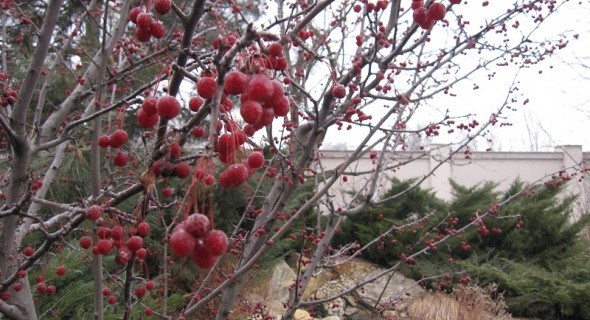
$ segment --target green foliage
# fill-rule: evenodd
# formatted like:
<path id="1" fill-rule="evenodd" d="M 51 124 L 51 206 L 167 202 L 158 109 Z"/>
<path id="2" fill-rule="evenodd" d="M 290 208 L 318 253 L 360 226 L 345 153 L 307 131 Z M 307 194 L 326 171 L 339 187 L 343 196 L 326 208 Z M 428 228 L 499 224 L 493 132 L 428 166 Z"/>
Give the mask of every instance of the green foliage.
<path id="1" fill-rule="evenodd" d="M 506 302 L 515 316 L 533 316 L 545 319 L 589 319 L 590 269 L 588 244 L 579 237 L 581 230 L 590 224 L 590 215 L 585 215 L 578 222 L 570 223 L 570 217 L 576 197 L 560 195 L 565 186 L 538 186 L 525 191 L 523 182 L 516 180 L 505 193 L 497 193 L 495 183 L 487 183 L 467 188 L 452 181 L 454 200 L 446 204 L 427 191 L 416 189 L 411 191 L 408 196 L 346 220 L 342 226 L 342 233 L 337 236 L 337 246 L 357 240 L 362 247 L 374 238 L 382 239 L 363 252 L 364 257 L 374 262 L 389 266 L 399 262 L 401 256 L 427 247 L 429 241 L 435 241 L 460 229 L 490 210 L 494 205 L 515 195 L 511 202 L 503 206 L 494 214 L 484 218 L 474 227 L 451 237 L 444 244 L 429 248 L 428 253 L 416 259 L 411 268 L 404 268 L 406 273 L 417 279 L 444 274 L 458 274 L 454 279 L 464 276 L 461 272 L 467 271 L 479 284 L 498 283 L 501 291 L 505 291 Z M 427 222 L 383 236 L 383 232 L 392 226 L 400 226 L 409 222 L 408 217 L 414 214 L 416 219 L 431 211 L 435 213 Z M 451 289 L 453 283 L 444 279 L 431 281 L 429 285 L 437 289 Z M 387 196 L 394 195 L 412 183 L 395 181 Z M 391 245 L 394 238 L 397 245 Z"/>

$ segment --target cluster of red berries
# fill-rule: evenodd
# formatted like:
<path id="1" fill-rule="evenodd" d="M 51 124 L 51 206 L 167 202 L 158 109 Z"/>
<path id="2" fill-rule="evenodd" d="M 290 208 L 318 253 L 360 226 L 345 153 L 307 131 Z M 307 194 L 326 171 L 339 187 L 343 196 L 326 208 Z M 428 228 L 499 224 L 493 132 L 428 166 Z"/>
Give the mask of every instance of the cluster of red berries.
<path id="1" fill-rule="evenodd" d="M 422 29 L 428 30 L 432 28 L 437 21 L 444 19 L 446 13 L 446 9 L 444 5 L 439 2 L 435 2 L 431 4 L 429 8 L 424 8 L 424 0 L 412 0 L 411 8 L 413 9 L 413 18 L 414 22 L 418 24 Z M 461 2 L 456 0 L 451 0 L 451 3 L 455 4 Z"/>
<path id="2" fill-rule="evenodd" d="M 98 142 L 99 147 L 104 148 L 110 147 L 116 149 L 121 148 L 128 140 L 128 134 L 125 130 L 121 129 L 117 129 L 110 135 L 103 135 L 99 137 Z M 118 151 L 113 158 L 113 163 L 117 166 L 121 167 L 125 166 L 128 162 L 129 158 L 127 153 L 123 151 Z"/>
<path id="3" fill-rule="evenodd" d="M 35 278 L 37 284 L 36 287 L 37 292 L 40 294 L 55 295 L 56 291 L 56 287 L 53 285 L 47 285 L 43 276 L 41 275 L 40 275 Z"/>
<path id="4" fill-rule="evenodd" d="M 264 165 L 264 157 L 261 152 L 255 151 L 249 155 L 247 159 L 246 159 L 240 163 L 236 163 L 231 165 L 224 170 L 219 176 L 219 185 L 225 188 L 229 188 L 238 187 L 252 176 L 256 170 Z"/>
<path id="5" fill-rule="evenodd" d="M 179 144 L 175 143 L 170 145 L 168 156 L 166 160 L 160 160 L 155 162 L 152 167 L 152 172 L 157 176 L 167 177 L 171 177 L 175 176 L 181 179 L 183 179 L 189 176 L 191 172 L 191 167 L 187 163 L 180 161 L 181 151 L 182 153 L 182 148 Z"/>
<path id="6" fill-rule="evenodd" d="M 175 255 L 180 257 L 191 256 L 195 264 L 199 267 L 205 269 L 211 268 L 216 262 L 219 256 L 225 252 L 228 246 L 228 240 L 226 235 L 223 231 L 216 229 L 212 229 L 208 217 L 199 213 L 190 214 L 187 219 L 175 227 L 169 240 L 171 249 Z"/>
<path id="7" fill-rule="evenodd" d="M 6 91 L 5 91 L 0 98 L 0 107 L 5 107 L 10 104 L 11 106 L 15 103 L 18 96 L 18 95 L 17 91 L 10 89 Z"/>
<path id="8" fill-rule="evenodd" d="M 162 38 L 165 34 L 165 28 L 162 22 L 153 19 L 152 15 L 148 12 L 144 11 L 141 7 L 136 7 L 130 10 L 129 17 L 131 22 L 137 25 L 136 37 L 139 41 L 146 42 L 150 40 L 152 36 L 157 39 Z M 163 15 L 169 12 L 171 8 L 171 0 L 156 0 L 154 3 L 154 9 L 158 14 Z"/>

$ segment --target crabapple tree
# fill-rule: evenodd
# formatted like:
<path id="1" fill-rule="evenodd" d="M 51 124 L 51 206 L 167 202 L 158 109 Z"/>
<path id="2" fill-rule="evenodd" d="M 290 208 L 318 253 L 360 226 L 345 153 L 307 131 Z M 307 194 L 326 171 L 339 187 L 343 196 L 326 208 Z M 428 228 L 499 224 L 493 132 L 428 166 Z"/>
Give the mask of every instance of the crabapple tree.
<path id="1" fill-rule="evenodd" d="M 519 99 L 516 81 L 503 94 L 506 100 L 489 114 L 459 111 L 433 112 L 438 97 L 461 95 L 455 88 L 478 74 L 492 78 L 503 68 L 527 68 L 551 56 L 567 45 L 568 35 L 543 40 L 535 31 L 568 2 L 564 0 L 518 0 L 494 4 L 478 0 L 359 0 L 278 1 L 132 0 L 37 1 L 0 0 L 0 125 L 1 182 L 0 239 L 0 312 L 10 319 L 37 319 L 41 312 L 35 303 L 61 289 L 44 280 L 47 261 L 71 246 L 92 265 L 95 319 L 103 319 L 104 302 L 124 305 L 121 317 L 128 320 L 134 307 L 164 317 L 190 317 L 218 298 L 216 318 L 230 318 L 248 275 L 274 243 L 291 235 L 315 234 L 312 248 L 305 253 L 306 268 L 297 273 L 288 301 L 284 301 L 286 319 L 297 310 L 323 301 L 301 301 L 301 294 L 324 256 L 339 253 L 329 245 L 342 220 L 382 203 L 380 183 L 386 173 L 399 166 L 394 153 L 405 148 L 408 137 L 447 135 L 454 145 L 452 153 L 439 160 L 441 164 L 455 156 L 470 157 L 466 146 L 493 126 L 508 125 L 507 112 Z M 143 265 L 150 256 L 162 259 L 160 287 L 167 296 L 167 265 L 189 257 L 197 267 L 208 270 L 202 284 L 218 279 L 213 287 L 202 285 L 182 310 L 141 306 L 140 299 L 157 285 L 147 277 Z M 216 229 L 220 217 L 210 195 L 216 186 L 248 195 L 242 218 L 232 222 L 233 230 Z M 323 170 L 321 147 L 327 137 L 337 131 L 354 133 L 358 138 L 347 159 L 334 168 Z M 353 197 L 344 203 L 335 203 L 332 196 L 337 183 L 356 173 L 351 164 L 363 157 L 372 159 L 374 165 Z M 70 185 L 62 174 L 71 170 L 71 155 L 88 160 L 88 180 L 61 196 L 53 189 Z M 292 230 L 296 220 L 320 203 L 325 220 L 313 229 Z M 305 183 L 316 183 L 314 193 L 293 211 L 285 207 Z M 166 227 L 157 250 L 145 250 L 153 225 L 150 215 Z M 413 130 L 407 128 L 412 118 L 426 116 L 429 125 Z M 114 260 L 120 269 L 114 274 L 105 270 L 104 259 Z M 60 264 L 52 273 L 65 277 L 73 271 Z M 427 249 L 407 253 L 399 260 L 401 265 Z M 118 287 L 105 287 L 105 276 L 117 283 Z M 420 173 L 417 185 L 436 170 Z M 487 213 L 476 218 L 470 226 L 477 227 Z M 432 245 L 445 241 L 452 233 L 439 237 Z M 181 181 L 179 191 L 169 181 Z M 382 275 L 395 272 L 399 264 Z M 473 83 L 474 90 L 486 83 Z"/>

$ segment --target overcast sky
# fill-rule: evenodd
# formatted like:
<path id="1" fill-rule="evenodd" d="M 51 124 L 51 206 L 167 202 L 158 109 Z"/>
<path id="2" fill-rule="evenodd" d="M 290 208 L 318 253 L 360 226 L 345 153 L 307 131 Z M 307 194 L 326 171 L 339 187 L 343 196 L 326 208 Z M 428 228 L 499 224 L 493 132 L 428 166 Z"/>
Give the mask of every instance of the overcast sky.
<path id="1" fill-rule="evenodd" d="M 557 52 L 556 56 L 540 63 L 529 69 L 521 70 L 518 74 L 520 92 L 530 100 L 529 104 L 520 107 L 510 114 L 509 120 L 514 126 L 494 129 L 492 133 L 493 141 L 491 146 L 494 151 L 551 151 L 557 145 L 582 145 L 585 152 L 590 150 L 590 23 L 587 18 L 590 13 L 590 2 L 586 0 L 581 2 L 571 1 L 559 9 L 559 13 L 547 19 L 545 27 L 537 31 L 537 38 L 542 37 L 552 38 L 562 32 L 579 33 L 579 40 L 570 42 L 566 49 Z M 473 82 L 468 81 L 454 89 L 462 94 L 452 99 L 443 97 L 435 101 L 439 109 L 449 107 L 466 110 L 470 113 L 479 111 L 479 115 L 487 117 L 504 99 L 507 87 L 516 73 L 516 69 L 503 68 L 493 81 L 477 80 L 481 88 L 475 91 L 472 88 Z M 355 142 L 351 139 L 351 135 L 344 135 L 340 132 L 333 132 L 327 137 L 328 144 L 355 147 Z M 477 145 L 481 152 L 489 146 L 483 138 Z M 446 136 L 433 141 L 441 143 L 449 142 Z M 482 10 L 479 6 L 460 8 L 466 10 Z M 486 73 L 480 73 L 481 79 L 486 79 Z"/>

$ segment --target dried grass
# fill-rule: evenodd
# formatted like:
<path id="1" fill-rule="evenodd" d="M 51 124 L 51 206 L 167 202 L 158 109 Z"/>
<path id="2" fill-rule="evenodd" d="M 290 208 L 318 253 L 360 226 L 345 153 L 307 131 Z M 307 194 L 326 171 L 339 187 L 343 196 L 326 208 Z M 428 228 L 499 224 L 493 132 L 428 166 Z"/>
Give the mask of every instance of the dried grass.
<path id="1" fill-rule="evenodd" d="M 462 286 L 457 288 L 452 294 L 434 293 L 425 295 L 417 299 L 408 307 L 407 312 L 409 319 L 416 320 L 507 320 L 512 319 L 511 315 L 507 312 L 507 307 L 504 301 L 502 294 L 497 292 L 497 284 L 491 284 L 484 288 L 473 286 Z"/>

